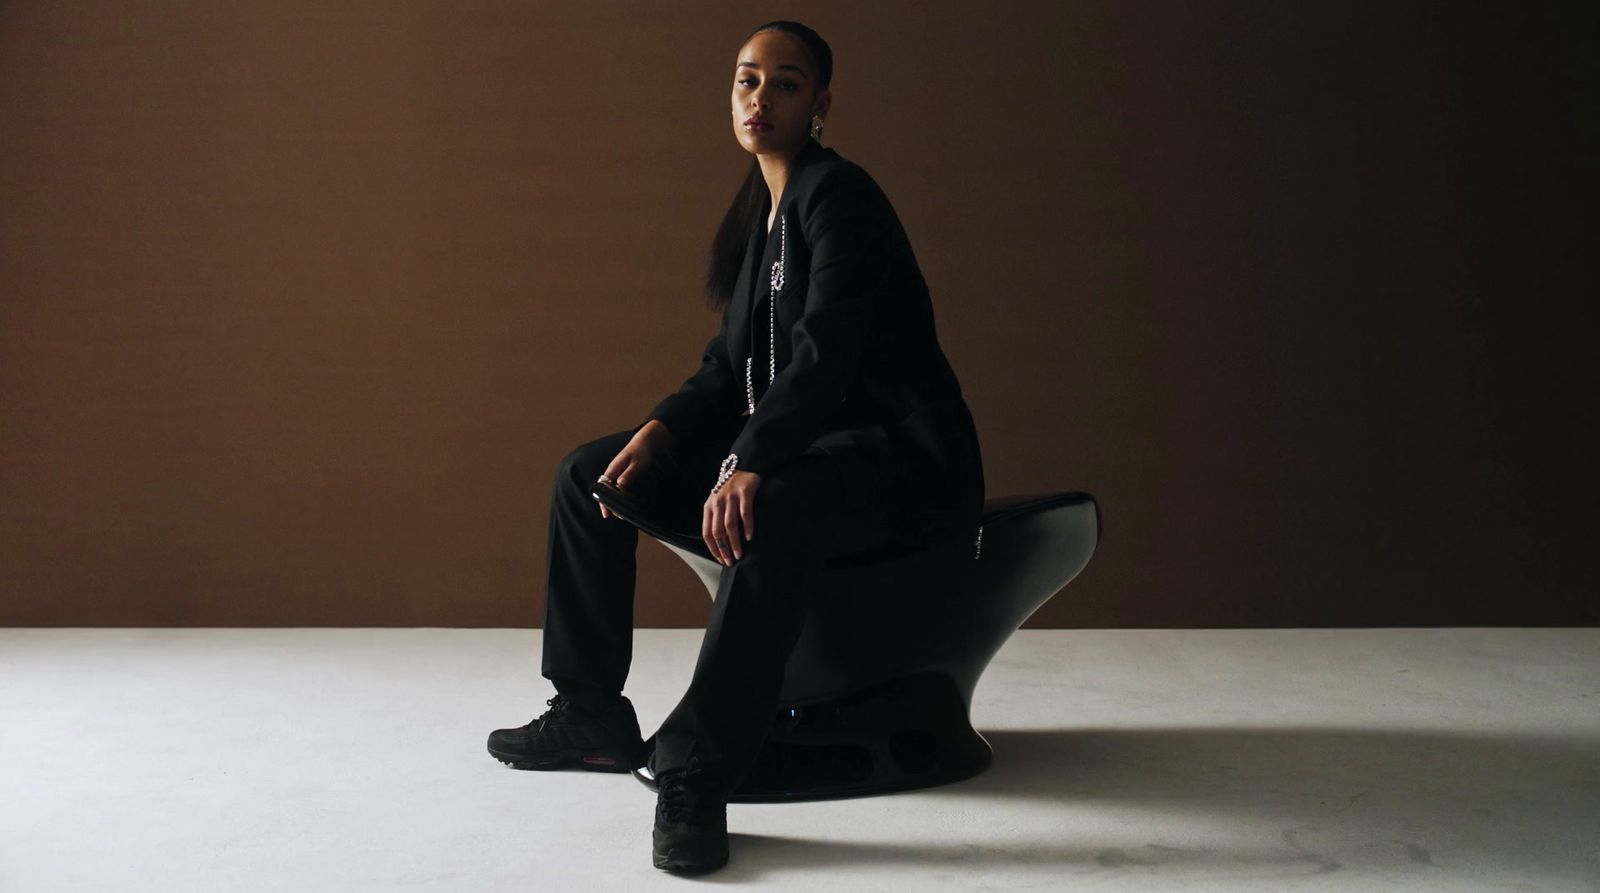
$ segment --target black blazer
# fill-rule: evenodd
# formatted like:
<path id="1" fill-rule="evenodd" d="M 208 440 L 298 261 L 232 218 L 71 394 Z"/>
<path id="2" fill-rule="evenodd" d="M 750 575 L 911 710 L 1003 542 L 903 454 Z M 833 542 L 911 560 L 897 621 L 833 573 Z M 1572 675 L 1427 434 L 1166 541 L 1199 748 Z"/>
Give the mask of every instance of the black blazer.
<path id="1" fill-rule="evenodd" d="M 645 421 L 660 419 L 676 437 L 694 438 L 711 421 L 739 416 L 747 410 L 746 359 L 757 405 L 730 448 L 735 468 L 767 476 L 806 449 L 866 451 L 884 467 L 901 469 L 912 483 L 909 538 L 927 542 L 974 536 L 984 501 L 982 462 L 975 425 L 953 370 L 937 340 L 929 292 L 903 228 L 886 195 L 862 167 L 809 139 L 792 161 L 775 220 L 760 258 L 755 257 L 762 231 L 753 227 L 731 301 L 723 313 L 720 329 L 705 347 L 701 368 L 650 412 Z M 786 255 L 774 326 L 776 377 L 768 385 L 769 295 L 766 273 L 779 255 L 780 241 Z M 756 226 L 765 227 L 771 202 L 765 195 Z"/>

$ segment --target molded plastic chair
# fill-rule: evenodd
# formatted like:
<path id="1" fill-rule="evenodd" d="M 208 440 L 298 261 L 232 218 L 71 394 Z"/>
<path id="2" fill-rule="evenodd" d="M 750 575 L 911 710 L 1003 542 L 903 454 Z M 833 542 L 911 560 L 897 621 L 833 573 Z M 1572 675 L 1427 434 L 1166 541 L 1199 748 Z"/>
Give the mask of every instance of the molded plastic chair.
<path id="1" fill-rule="evenodd" d="M 786 666 L 777 719 L 750 772 L 729 798 L 730 802 L 768 802 L 862 796 L 945 784 L 977 775 L 992 763 L 992 748 L 970 724 L 970 708 L 977 681 L 1001 647 L 1029 616 L 1084 569 L 1102 537 L 1101 508 L 1091 494 L 1073 491 L 987 499 L 976 539 L 926 550 L 883 549 L 830 559 L 812 581 L 813 606 Z M 592 495 L 601 503 L 682 558 L 715 597 L 723 567 L 708 553 L 698 531 L 666 530 L 642 502 L 610 485 L 595 483 Z M 657 788 L 647 765 L 632 772 L 647 788 Z"/>

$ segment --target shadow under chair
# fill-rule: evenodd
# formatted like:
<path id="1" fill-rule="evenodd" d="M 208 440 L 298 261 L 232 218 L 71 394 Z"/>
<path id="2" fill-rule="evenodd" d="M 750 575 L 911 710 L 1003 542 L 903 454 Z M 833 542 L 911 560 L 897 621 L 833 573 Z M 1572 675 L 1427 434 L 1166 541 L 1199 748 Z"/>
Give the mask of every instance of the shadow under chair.
<path id="1" fill-rule="evenodd" d="M 1069 491 L 988 498 L 974 539 L 926 548 L 896 545 L 830 558 L 809 583 L 810 610 L 786 665 L 776 720 L 750 771 L 729 797 L 729 802 L 774 802 L 864 796 L 952 783 L 979 774 L 992 763 L 992 747 L 970 724 L 970 708 L 976 683 L 997 652 L 1026 619 L 1085 568 L 1102 537 L 1101 507 L 1089 492 Z M 708 551 L 698 531 L 670 529 L 646 502 L 610 484 L 592 484 L 593 498 L 683 559 L 714 599 L 724 567 Z M 632 774 L 653 791 L 658 786 L 646 762 Z M 647 754 L 654 749 L 654 734 L 646 743 Z"/>

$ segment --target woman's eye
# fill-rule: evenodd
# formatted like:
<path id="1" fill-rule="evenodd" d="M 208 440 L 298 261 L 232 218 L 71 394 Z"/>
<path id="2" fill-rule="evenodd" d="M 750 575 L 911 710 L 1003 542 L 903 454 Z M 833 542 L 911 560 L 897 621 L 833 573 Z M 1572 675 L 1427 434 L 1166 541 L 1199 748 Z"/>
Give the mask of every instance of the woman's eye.
<path id="1" fill-rule="evenodd" d="M 778 82 L 778 86 L 787 91 L 794 91 L 799 89 L 798 84 L 791 82 Z M 746 78 L 735 81 L 739 85 L 751 85 L 757 83 L 757 79 L 753 78 Z"/>

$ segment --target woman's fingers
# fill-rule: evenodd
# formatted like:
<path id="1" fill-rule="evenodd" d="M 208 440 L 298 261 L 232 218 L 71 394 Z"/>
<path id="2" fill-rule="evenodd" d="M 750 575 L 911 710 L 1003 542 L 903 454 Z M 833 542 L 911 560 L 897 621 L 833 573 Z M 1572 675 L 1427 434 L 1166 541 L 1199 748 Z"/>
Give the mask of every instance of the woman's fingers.
<path id="1" fill-rule="evenodd" d="M 737 515 L 731 494 L 719 491 L 708 500 L 704 526 L 704 535 L 710 551 L 717 560 L 727 566 L 743 554 L 738 539 Z"/>
<path id="2" fill-rule="evenodd" d="M 715 504 L 715 495 L 706 501 L 703 513 L 702 536 L 710 553 L 719 563 L 726 564 L 722 551 L 716 541 Z"/>
<path id="3" fill-rule="evenodd" d="M 724 524 L 724 533 L 734 558 L 742 558 L 742 520 L 738 505 L 737 497 L 730 496 L 725 502 L 725 509 L 723 514 Z"/>
<path id="4" fill-rule="evenodd" d="M 727 485 L 711 494 L 703 504 L 701 536 L 711 556 L 724 565 L 730 565 L 734 560 L 743 559 L 743 545 L 753 538 L 755 529 L 753 488 L 740 485 Z"/>
<path id="5" fill-rule="evenodd" d="M 733 521 L 734 516 L 728 495 L 725 491 L 719 495 L 715 524 L 716 532 L 725 564 L 731 565 L 736 558 L 737 538 L 734 528 Z"/>
<path id="6" fill-rule="evenodd" d="M 622 481 L 627 475 L 627 471 L 632 464 L 627 450 L 624 450 L 612 459 L 602 474 L 602 478 L 610 481 L 619 488 L 622 486 Z M 597 502 L 603 518 L 610 518 L 615 516 L 604 504 Z"/>
<path id="7" fill-rule="evenodd" d="M 754 498 L 746 492 L 741 492 L 739 508 L 743 523 L 746 540 L 753 539 L 755 527 L 753 512 Z"/>

